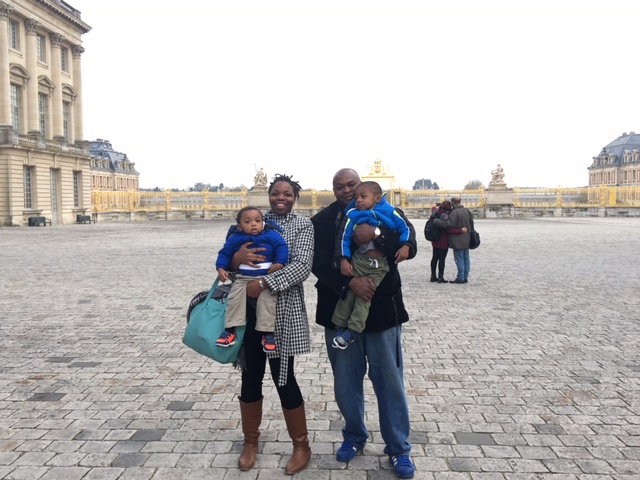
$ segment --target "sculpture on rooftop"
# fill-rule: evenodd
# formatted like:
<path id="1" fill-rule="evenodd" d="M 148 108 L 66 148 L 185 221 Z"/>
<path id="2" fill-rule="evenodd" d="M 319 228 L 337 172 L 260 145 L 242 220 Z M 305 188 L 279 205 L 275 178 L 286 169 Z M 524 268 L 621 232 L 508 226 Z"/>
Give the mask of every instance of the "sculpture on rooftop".
<path id="1" fill-rule="evenodd" d="M 490 183 L 493 184 L 504 184 L 504 173 L 502 168 L 500 164 L 498 164 L 496 169 L 491 171 L 492 179 Z"/>
<path id="2" fill-rule="evenodd" d="M 268 182 L 267 175 L 264 171 L 262 167 L 258 170 L 257 169 L 254 179 L 254 187 L 267 187 Z"/>

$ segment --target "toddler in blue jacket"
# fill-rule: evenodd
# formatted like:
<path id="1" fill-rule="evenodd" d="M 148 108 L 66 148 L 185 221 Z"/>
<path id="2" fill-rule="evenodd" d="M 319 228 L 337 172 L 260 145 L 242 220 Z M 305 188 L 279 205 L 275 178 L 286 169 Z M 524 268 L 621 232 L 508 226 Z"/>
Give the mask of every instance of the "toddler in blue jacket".
<path id="1" fill-rule="evenodd" d="M 233 256 L 246 242 L 253 242 L 251 248 L 261 247 L 266 249 L 262 254 L 268 259 L 256 267 L 244 264 L 240 265 L 228 296 L 225 323 L 225 328 L 215 344 L 220 347 L 228 347 L 236 343 L 235 327 L 246 325 L 246 285 L 250 282 L 284 267 L 288 259 L 288 247 L 284 239 L 276 230 L 276 226 L 265 222 L 261 211 L 255 207 L 248 206 L 241 209 L 236 216 L 237 227 L 228 237 L 223 247 L 219 252 L 216 264 L 219 281 L 226 281 L 229 277 L 228 273 Z M 263 333 L 262 344 L 264 352 L 273 352 L 276 348 L 274 335 L 277 295 L 273 295 L 265 288 L 258 297 L 256 307 L 256 330 Z"/>
<path id="2" fill-rule="evenodd" d="M 359 184 L 356 188 L 352 202 L 346 208 L 347 220 L 340 241 L 338 256 L 340 260 L 341 275 L 371 278 L 376 289 L 389 270 L 389 264 L 385 255 L 378 249 L 374 240 L 363 246 L 352 245 L 353 231 L 361 224 L 368 224 L 375 227 L 383 225 L 393 231 L 398 233 L 401 246 L 395 255 L 395 263 L 408 259 L 410 230 L 404 219 L 396 212 L 395 208 L 384 199 L 380 185 L 373 181 L 366 181 Z M 335 348 L 346 349 L 355 339 L 357 334 L 364 330 L 371 303 L 357 297 L 349 288 L 344 299 L 339 300 L 334 312 L 332 321 L 336 326 L 336 334 L 331 345 Z M 352 248 L 356 248 L 352 256 Z"/>

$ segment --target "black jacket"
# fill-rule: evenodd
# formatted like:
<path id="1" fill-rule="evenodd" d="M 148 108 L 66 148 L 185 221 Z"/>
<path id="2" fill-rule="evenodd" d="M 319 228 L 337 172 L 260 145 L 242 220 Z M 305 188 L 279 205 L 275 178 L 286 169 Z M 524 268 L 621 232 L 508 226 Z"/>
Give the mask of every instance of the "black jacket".
<path id="1" fill-rule="evenodd" d="M 316 284 L 317 296 L 316 323 L 333 329 L 332 316 L 338 300 L 346 294 L 351 277 L 343 276 L 340 272 L 335 253 L 336 238 L 344 215 L 344 209 L 338 202 L 334 202 L 311 218 L 314 227 L 315 245 L 312 271 L 318 280 Z M 366 323 L 365 332 L 373 332 L 382 331 L 408 321 L 408 315 L 404 306 L 401 289 L 401 280 L 394 257 L 396 252 L 400 247 L 396 233 L 381 225 L 381 235 L 378 241 L 379 249 L 388 255 L 390 270 L 378 287 L 371 303 L 371 308 Z M 417 250 L 415 230 L 402 211 L 398 209 L 410 228 L 409 245 L 410 249 L 409 258 L 415 257 Z"/>

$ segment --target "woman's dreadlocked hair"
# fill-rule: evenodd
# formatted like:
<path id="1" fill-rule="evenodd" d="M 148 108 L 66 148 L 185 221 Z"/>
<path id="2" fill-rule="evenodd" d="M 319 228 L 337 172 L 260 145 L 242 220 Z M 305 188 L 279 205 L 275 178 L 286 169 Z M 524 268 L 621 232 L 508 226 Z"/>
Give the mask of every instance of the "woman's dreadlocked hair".
<path id="1" fill-rule="evenodd" d="M 301 187 L 298 182 L 293 180 L 291 176 L 284 174 L 276 174 L 273 179 L 268 188 L 268 193 L 270 193 L 275 184 L 282 181 L 288 183 L 292 187 L 294 194 L 295 198 L 298 199 L 300 195 Z"/>

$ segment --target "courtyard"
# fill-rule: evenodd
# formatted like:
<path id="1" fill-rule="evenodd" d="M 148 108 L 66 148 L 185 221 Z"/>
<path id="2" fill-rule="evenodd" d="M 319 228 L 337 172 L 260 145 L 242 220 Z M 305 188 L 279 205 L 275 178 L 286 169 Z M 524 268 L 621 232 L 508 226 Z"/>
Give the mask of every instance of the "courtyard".
<path id="1" fill-rule="evenodd" d="M 0 229 L 0 479 L 61 480 L 259 479 L 286 478 L 283 470 L 292 448 L 271 381 L 265 381 L 265 413 L 256 468 L 242 473 L 235 467 L 242 444 L 238 403 L 241 376 L 230 366 L 217 364 L 187 349 L 181 342 L 188 300 L 214 282 L 215 260 L 229 223 L 225 221 L 160 221 Z M 533 218 L 476 220 L 483 244 L 471 254 L 472 268 L 468 285 L 429 283 L 431 247 L 421 234 L 425 220 L 414 220 L 419 243 L 418 257 L 400 265 L 405 299 L 411 318 L 403 334 L 406 389 L 412 422 L 412 454 L 418 479 L 547 480 L 639 479 L 640 470 L 640 220 L 632 218 Z M 335 461 L 335 450 L 340 446 L 342 421 L 332 394 L 332 377 L 320 329 L 315 324 L 315 279 L 312 274 L 305 286 L 314 352 L 296 359 L 296 373 L 306 400 L 312 458 L 308 468 L 294 478 L 328 480 L 395 479 L 383 451 L 373 390 L 366 382 L 368 427 L 373 435 L 363 454 L 347 465 Z M 444 277 L 454 279 L 455 266 L 450 252 Z"/>

